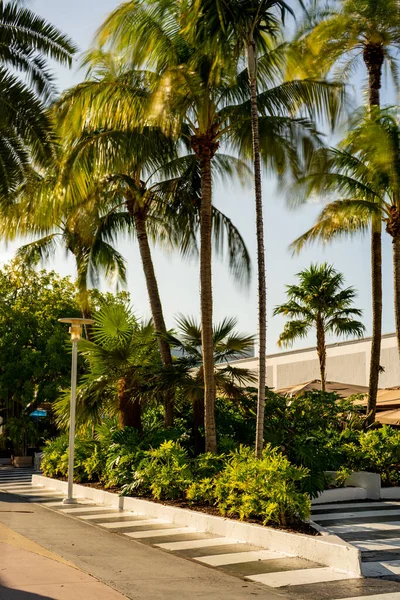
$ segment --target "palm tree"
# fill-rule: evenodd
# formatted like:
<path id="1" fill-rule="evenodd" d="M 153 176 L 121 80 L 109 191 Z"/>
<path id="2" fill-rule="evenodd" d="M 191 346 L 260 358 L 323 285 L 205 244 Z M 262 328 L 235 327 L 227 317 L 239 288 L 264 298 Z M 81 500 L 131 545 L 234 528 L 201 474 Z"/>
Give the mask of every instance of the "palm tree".
<path id="1" fill-rule="evenodd" d="M 216 53 L 207 31 L 193 18 L 187 20 L 192 5 L 174 0 L 147 3 L 127 2 L 115 10 L 100 29 L 98 42 L 124 54 L 124 59 L 139 68 L 146 68 L 159 78 L 148 114 L 166 128 L 185 136 L 198 161 L 201 177 L 200 268 L 202 344 L 205 391 L 205 414 L 206 450 L 214 452 L 216 448 L 214 363 L 213 354 L 212 250 L 211 245 L 212 221 L 212 186 L 213 170 L 221 142 L 230 144 L 243 156 L 252 157 L 252 143 L 250 109 L 250 92 L 247 72 L 240 69 L 240 61 L 234 50 L 233 40 L 222 49 L 220 44 Z M 259 94 L 260 126 L 262 144 L 261 151 L 266 163 L 281 174 L 287 168 L 298 168 L 303 150 L 306 156 L 316 142 L 315 130 L 307 119 L 294 119 L 293 114 L 301 105 L 309 105 L 309 115 L 312 111 L 311 105 L 326 106 L 332 98 L 332 89 L 320 83 L 295 81 L 283 86 L 270 86 L 276 68 L 271 65 L 263 79 L 264 91 Z M 183 27 L 182 23 L 190 23 L 189 27 Z M 234 165 L 234 157 L 228 159 Z"/>
<path id="2" fill-rule="evenodd" d="M 153 373 L 155 365 L 159 370 L 161 366 L 154 329 L 151 323 L 143 324 L 139 322 L 130 308 L 121 302 L 115 301 L 104 305 L 94 315 L 95 322 L 92 328 L 92 341 L 84 340 L 80 341 L 80 350 L 87 362 L 89 368 L 87 374 L 83 376 L 77 391 L 77 423 L 82 425 L 90 422 L 96 424 L 100 423 L 105 414 L 118 415 L 120 427 L 135 427 L 141 434 L 143 429 L 141 419 L 143 404 L 146 400 L 148 373 Z M 56 414 L 61 425 L 66 425 L 69 412 L 69 394 L 65 394 L 56 404 Z"/>
<path id="3" fill-rule="evenodd" d="M 104 222 L 103 232 L 112 237 L 123 229 L 130 229 L 136 233 L 148 292 L 153 320 L 158 336 L 158 341 L 162 362 L 165 367 L 172 365 L 171 351 L 165 335 L 167 331 L 150 246 L 150 239 L 158 243 L 165 243 L 170 246 L 179 247 L 183 255 L 189 255 L 195 251 L 194 245 L 198 223 L 198 194 L 196 190 L 196 167 L 193 157 L 174 158 L 174 148 L 169 140 L 159 129 L 139 127 L 131 132 L 123 132 L 123 144 L 117 143 L 120 154 L 119 165 L 110 166 L 109 174 L 104 178 L 103 193 L 115 200 Z M 225 247 L 217 241 L 226 233 L 230 264 L 233 272 L 240 277 L 244 269 L 248 274 L 250 265 L 248 253 L 239 232 L 230 220 L 213 207 L 212 212 L 215 239 L 218 249 L 224 251 Z M 120 133 L 112 131 L 89 134 L 86 149 L 92 150 L 95 146 L 112 145 L 114 137 Z M 173 426 L 173 396 L 166 403 L 166 425 Z M 167 178 L 163 180 L 162 173 L 163 167 Z"/>
<path id="4" fill-rule="evenodd" d="M 55 91 L 53 77 L 48 68 L 48 59 L 56 61 L 61 64 L 71 65 L 76 48 L 69 38 L 43 19 L 16 1 L 0 0 L 0 112 L 1 116 L 0 131 L 0 194 L 5 197 L 16 189 L 23 179 L 32 162 L 42 166 L 48 165 L 54 154 L 54 137 L 50 120 L 45 108 Z"/>
<path id="5" fill-rule="evenodd" d="M 68 148 L 59 146 L 57 159 L 45 174 L 31 168 L 27 171 L 25 180 L 9 198 L 9 202 L 1 210 L 1 221 L 5 239 L 35 237 L 36 239 L 20 247 L 16 253 L 26 266 L 33 266 L 42 261 L 52 260 L 58 249 L 64 249 L 67 254 L 71 253 L 74 258 L 77 274 L 77 284 L 81 309 L 84 316 L 90 316 L 88 285 L 98 285 L 100 275 L 105 275 L 110 283 L 126 283 L 125 260 L 104 233 L 104 222 L 107 218 L 107 207 L 102 205 L 99 195 L 101 188 L 100 181 L 96 180 L 96 173 L 92 170 L 92 181 L 85 181 L 75 173 L 66 178 L 59 178 L 65 168 L 65 161 L 69 159 Z"/>
<path id="6" fill-rule="evenodd" d="M 317 343 L 316 347 L 319 359 L 321 379 L 321 390 L 326 391 L 326 333 L 332 333 L 338 336 L 362 336 L 365 330 L 364 325 L 353 317 L 362 316 L 362 311 L 352 307 L 356 293 L 353 287 L 343 288 L 344 277 L 331 266 L 325 263 L 321 265 L 314 264 L 297 274 L 299 281 L 298 285 L 287 286 L 287 302 L 274 308 L 274 316 L 282 314 L 289 318 L 279 339 L 279 345 L 288 346 L 298 339 L 306 337 L 312 329 L 316 330 Z"/>
<path id="7" fill-rule="evenodd" d="M 199 453 L 204 451 L 204 441 L 201 431 L 204 427 L 205 419 L 204 408 L 204 384 L 201 327 L 195 319 L 181 316 L 177 320 L 177 333 L 167 335 L 170 345 L 181 352 L 181 356 L 174 361 L 175 378 L 168 374 L 168 384 L 179 387 L 183 395 L 191 401 L 193 409 L 193 429 L 195 452 Z M 254 346 L 255 340 L 253 336 L 236 332 L 237 320 L 233 318 L 226 318 L 213 327 L 214 367 L 214 378 L 217 393 L 219 397 L 234 401 L 239 403 L 246 395 L 246 386 L 255 383 L 256 377 L 251 370 L 230 365 L 229 361 L 245 357 Z"/>
<path id="8" fill-rule="evenodd" d="M 295 52 L 302 50 L 304 54 L 299 62 L 306 65 L 309 72 L 327 73 L 337 64 L 336 76 L 340 79 L 348 79 L 354 72 L 361 55 L 368 74 L 368 100 L 370 108 L 379 107 L 383 64 L 387 63 L 391 70 L 394 82 L 397 83 L 398 68 L 395 54 L 400 44 L 400 13 L 397 0 L 342 0 L 341 4 L 334 3 L 316 8 L 308 14 L 308 18 L 299 32 L 300 48 L 295 46 Z M 373 316 L 368 408 L 368 413 L 375 414 L 380 367 L 380 359 L 382 328 L 382 259 L 381 220 L 377 217 L 373 217 L 371 231 L 372 295 L 372 310 Z"/>
<path id="9" fill-rule="evenodd" d="M 258 91 L 258 65 L 260 55 L 265 67 L 266 56 L 272 68 L 274 61 L 274 48 L 270 45 L 280 37 L 286 12 L 294 13 L 283 0 L 220 0 L 214 1 L 204 0 L 198 4 L 200 18 L 204 19 L 207 29 L 211 29 L 213 33 L 210 39 L 214 39 L 217 31 L 225 41 L 232 36 L 238 52 L 246 56 L 250 96 L 252 142 L 252 152 L 254 175 L 257 251 L 258 295 L 258 394 L 256 440 L 256 456 L 261 457 L 263 446 L 265 403 L 266 367 L 267 305 L 264 228 L 262 193 L 262 177 L 259 122 Z"/>
<path id="10" fill-rule="evenodd" d="M 73 150 L 67 162 L 69 169 L 90 175 L 94 166 L 103 173 L 102 186 L 103 201 L 108 202 L 109 214 L 104 222 L 103 233 L 112 236 L 127 227 L 136 233 L 144 271 L 153 319 L 157 333 L 162 362 L 166 368 L 172 365 L 171 351 L 166 338 L 166 328 L 158 286 L 151 254 L 150 240 L 180 248 L 184 256 L 193 253 L 199 224 L 200 180 L 194 155 L 178 156 L 177 142 L 157 126 L 146 124 L 145 111 L 153 84 L 154 77 L 132 69 L 131 65 L 99 50 L 88 54 L 85 60 L 91 79 L 67 92 L 57 105 L 56 112 L 63 134 L 71 139 Z M 230 267 L 237 278 L 249 275 L 250 261 L 245 245 L 238 231 L 227 217 L 212 206 L 213 233 L 217 250 L 228 251 Z M 222 156 L 217 168 L 232 175 L 235 166 L 242 175 L 246 173 L 245 167 L 237 160 L 232 163 Z M 166 425 L 173 425 L 173 397 L 166 402 Z M 81 119 L 90 111 L 90 118 Z M 226 236 L 226 245 L 220 241 Z"/>
<path id="11" fill-rule="evenodd" d="M 372 219 L 379 219 L 386 224 L 386 230 L 392 238 L 393 246 L 394 297 L 397 340 L 400 355 L 400 173 L 400 129 L 398 121 L 391 110 L 373 112 L 372 117 L 363 114 L 352 124 L 351 131 L 337 149 L 327 149 L 316 154 L 308 176 L 301 182 L 307 195 L 315 191 L 327 195 L 338 194 L 339 198 L 329 203 L 319 215 L 316 225 L 293 243 L 293 248 L 298 251 L 308 242 L 319 240 L 323 242 L 348 234 L 354 234 L 365 231 L 370 227 Z M 375 418 L 373 407 L 368 412 L 370 420 Z"/>

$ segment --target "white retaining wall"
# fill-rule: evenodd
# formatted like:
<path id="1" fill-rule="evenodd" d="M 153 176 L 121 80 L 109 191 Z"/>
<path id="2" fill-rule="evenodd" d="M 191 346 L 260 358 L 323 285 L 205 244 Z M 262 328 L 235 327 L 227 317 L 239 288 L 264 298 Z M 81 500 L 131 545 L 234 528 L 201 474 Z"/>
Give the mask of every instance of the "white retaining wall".
<path id="1" fill-rule="evenodd" d="M 285 531 L 206 514 L 193 510 L 178 508 L 137 498 L 118 496 L 117 494 L 80 485 L 74 483 L 74 496 L 78 498 L 85 498 L 99 504 L 135 512 L 146 516 L 161 518 L 179 525 L 192 527 L 198 530 L 233 539 L 290 555 L 304 558 L 337 569 L 352 573 L 356 576 L 361 576 L 361 563 L 359 550 L 334 535 L 310 536 Z M 38 475 L 33 475 L 32 480 L 33 484 L 60 491 L 66 494 L 68 483 Z"/>

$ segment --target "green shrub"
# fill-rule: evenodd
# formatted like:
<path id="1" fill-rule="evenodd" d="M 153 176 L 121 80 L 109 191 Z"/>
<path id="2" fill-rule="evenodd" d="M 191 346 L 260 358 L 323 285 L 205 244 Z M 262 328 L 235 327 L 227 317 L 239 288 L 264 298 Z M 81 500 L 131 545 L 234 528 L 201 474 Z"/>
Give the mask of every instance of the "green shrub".
<path id="1" fill-rule="evenodd" d="M 43 458 L 41 464 L 41 468 L 45 476 L 52 477 L 66 477 L 68 473 L 68 437 L 65 433 L 52 441 L 47 441 L 43 453 Z M 66 456 L 67 460 L 65 461 Z"/>
<path id="2" fill-rule="evenodd" d="M 237 516 L 241 519 L 248 518 L 262 518 L 265 524 L 271 522 L 285 526 L 308 517 L 310 513 L 310 501 L 307 495 L 299 491 L 301 483 L 308 474 L 307 468 L 294 466 L 277 450 L 268 445 L 262 453 L 262 459 L 257 459 L 252 448 L 242 447 L 232 455 L 224 469 L 216 478 L 214 492 L 215 503 L 222 514 L 230 516 Z"/>
<path id="3" fill-rule="evenodd" d="M 159 448 L 153 449 L 145 452 L 144 457 L 140 463 L 133 477 L 133 482 L 125 487 L 123 491 L 126 494 L 136 493 L 143 494 L 151 493 L 152 496 L 157 499 L 175 499 L 182 496 L 192 481 L 193 476 L 187 451 L 177 442 L 171 440 L 161 443 Z"/>
<path id="4" fill-rule="evenodd" d="M 143 442 L 137 430 L 133 428 L 126 427 L 122 430 L 115 430 L 111 436 L 111 443 L 108 448 L 104 448 L 105 460 L 105 464 L 101 479 L 106 488 L 122 487 L 132 481 L 134 472 L 144 455 L 142 446 Z"/>
<path id="5" fill-rule="evenodd" d="M 208 477 L 194 482 L 190 484 L 186 491 L 186 497 L 189 502 L 204 505 L 215 505 L 215 490 L 216 478 Z"/>
<path id="6" fill-rule="evenodd" d="M 226 456 L 209 453 L 205 453 L 200 455 L 193 460 L 193 470 L 195 478 L 201 480 L 209 477 L 213 477 L 219 473 L 223 469 L 226 460 Z"/>
<path id="7" fill-rule="evenodd" d="M 91 481 L 98 481 L 104 468 L 104 457 L 100 447 L 99 443 L 92 439 L 84 439 L 77 437 L 75 441 L 74 482 L 81 483 Z M 44 475 L 51 477 L 67 477 L 68 473 L 68 459 L 69 455 L 68 451 L 69 443 L 67 434 L 61 436 L 49 442 L 47 442 L 43 452 L 43 457 L 41 465 Z"/>
<path id="8" fill-rule="evenodd" d="M 347 446 L 349 463 L 353 470 L 364 470 L 381 474 L 383 484 L 394 485 L 400 483 L 400 431 L 386 425 L 381 428 L 372 430 L 365 432 L 360 432 L 357 442 L 352 442 Z"/>
<path id="9" fill-rule="evenodd" d="M 328 486 L 329 481 L 325 474 L 326 471 L 339 469 L 343 464 L 348 463 L 348 441 L 357 437 L 359 432 L 350 428 L 360 428 L 360 422 L 357 411 L 348 400 L 339 400 L 335 394 L 320 392 L 310 392 L 304 393 L 292 399 L 287 399 L 270 392 L 266 406 L 264 438 L 275 447 L 279 448 L 292 464 L 305 467 L 310 474 L 301 481 L 301 491 L 306 492 L 313 498 Z"/>

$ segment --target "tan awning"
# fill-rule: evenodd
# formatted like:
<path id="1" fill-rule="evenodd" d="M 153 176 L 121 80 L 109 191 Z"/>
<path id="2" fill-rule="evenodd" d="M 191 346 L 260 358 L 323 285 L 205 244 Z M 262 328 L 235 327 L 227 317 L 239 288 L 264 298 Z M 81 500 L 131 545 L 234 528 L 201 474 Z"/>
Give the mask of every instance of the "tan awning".
<path id="1" fill-rule="evenodd" d="M 366 394 L 368 390 L 367 386 L 362 386 L 337 382 L 330 382 L 326 382 L 326 391 L 328 392 L 335 393 L 344 398 L 358 394 Z M 308 382 L 276 390 L 276 393 L 292 397 L 304 392 L 311 391 L 321 391 L 321 380 L 313 380 Z"/>
<path id="2" fill-rule="evenodd" d="M 384 411 L 380 412 L 377 412 L 376 417 L 376 422 L 383 424 L 396 425 L 400 425 L 400 408 L 396 408 L 398 409 Z"/>
<path id="3" fill-rule="evenodd" d="M 394 388 L 389 388 L 378 390 L 377 399 L 377 412 L 386 411 L 400 408 L 400 390 L 399 386 Z M 360 406 L 367 406 L 367 401 L 368 397 L 366 395 L 365 398 L 361 399 L 355 401 L 354 404 Z"/>

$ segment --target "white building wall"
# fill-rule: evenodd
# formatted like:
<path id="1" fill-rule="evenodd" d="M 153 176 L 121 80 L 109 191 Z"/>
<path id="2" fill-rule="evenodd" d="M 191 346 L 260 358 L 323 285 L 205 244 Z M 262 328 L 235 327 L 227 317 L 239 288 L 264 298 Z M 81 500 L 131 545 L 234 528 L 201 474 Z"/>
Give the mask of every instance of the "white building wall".
<path id="1" fill-rule="evenodd" d="M 368 385 L 371 342 L 371 337 L 358 340 L 327 345 L 327 380 L 359 385 Z M 267 356 L 267 385 L 276 389 L 298 384 L 314 379 L 319 379 L 319 364 L 316 350 L 312 348 L 292 351 Z M 400 385 L 400 364 L 395 334 L 388 334 L 382 337 L 381 365 L 385 370 L 380 376 L 379 384 L 381 388 Z M 230 363 L 257 371 L 257 358 L 234 361 Z"/>

